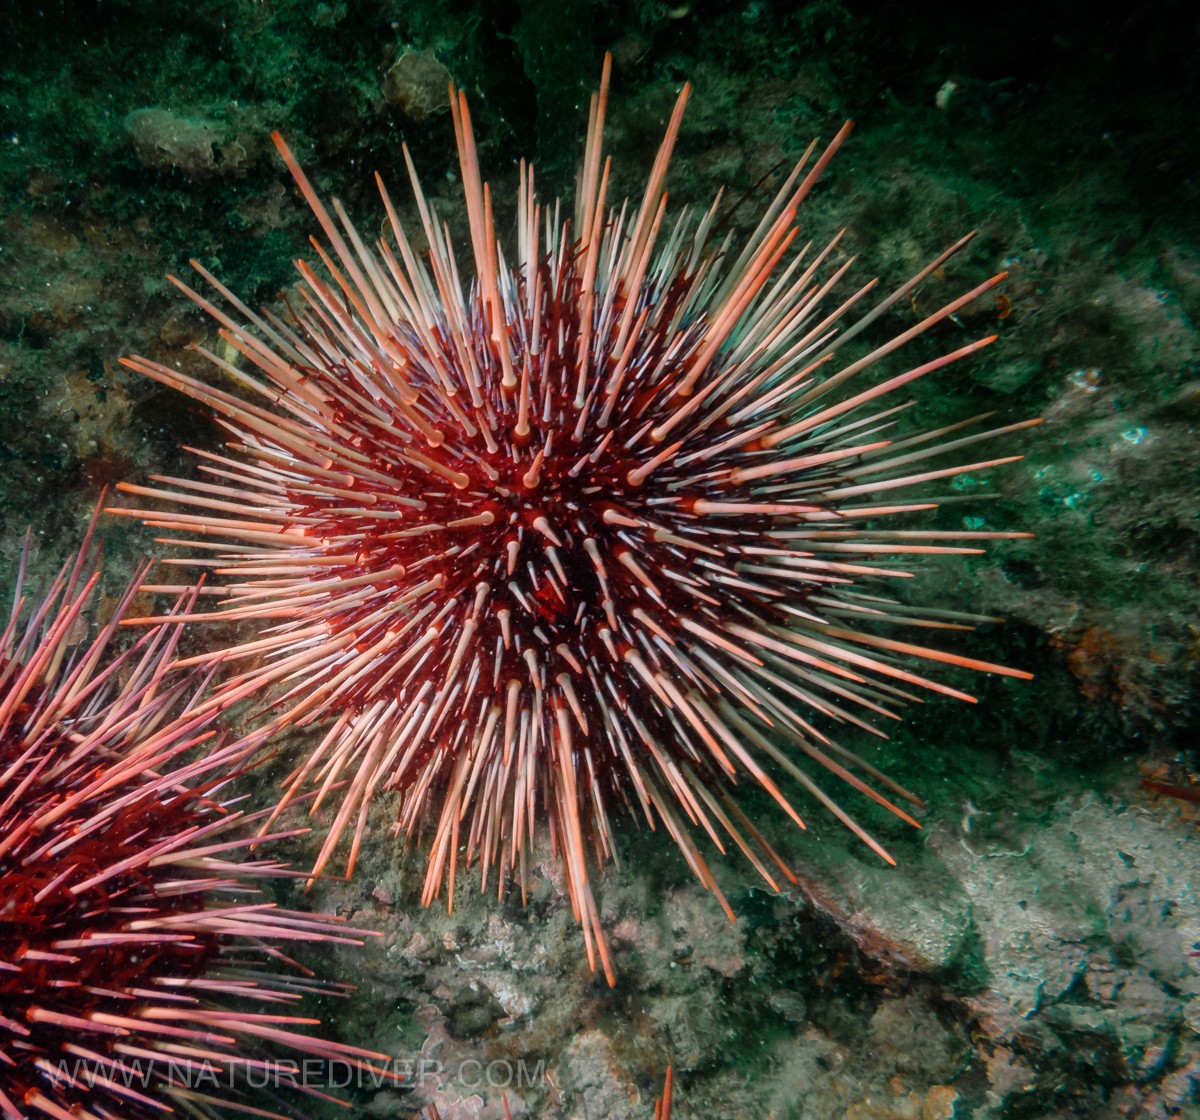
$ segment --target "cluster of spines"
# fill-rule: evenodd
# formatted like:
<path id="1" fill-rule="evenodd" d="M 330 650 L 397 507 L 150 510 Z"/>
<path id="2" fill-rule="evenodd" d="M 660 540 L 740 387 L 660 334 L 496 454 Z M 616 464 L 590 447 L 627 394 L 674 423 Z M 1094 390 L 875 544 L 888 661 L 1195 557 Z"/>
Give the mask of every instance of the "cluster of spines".
<path id="1" fill-rule="evenodd" d="M 146 568 L 90 638 L 88 616 L 98 609 L 96 557 L 89 545 L 95 522 L 82 549 L 32 605 L 24 598 L 24 553 L 12 612 L 0 639 L 0 1117 L 11 1120 L 37 1115 L 59 1119 L 159 1116 L 176 1106 L 201 1117 L 226 1107 L 270 1117 L 236 1087 L 270 1082 L 324 1096 L 317 1084 L 304 1085 L 289 1054 L 366 1066 L 387 1056 L 306 1033 L 317 1021 L 287 1010 L 306 993 L 345 994 L 345 986 L 316 980 L 287 956 L 292 946 L 308 942 L 360 944 L 363 931 L 348 928 L 339 918 L 285 910 L 256 896 L 261 883 L 293 874 L 272 859 L 250 857 L 256 819 L 222 796 L 222 788 L 245 767 L 259 740 L 226 741 L 200 699 L 207 681 L 174 669 L 179 628 L 155 628 L 124 648 L 113 639 Z"/>
<path id="2" fill-rule="evenodd" d="M 592 108 L 573 225 L 536 201 L 532 169 L 521 166 L 516 262 L 506 262 L 479 167 L 465 97 L 451 96 L 476 282 L 464 287 L 450 239 L 407 162 L 428 255 L 419 256 L 380 181 L 391 238 L 368 248 L 336 199 L 330 214 L 279 136 L 276 142 L 330 246 L 313 241 L 330 280 L 299 261 L 304 301 L 291 322 L 250 310 L 203 268 L 198 269 L 234 312 L 175 282 L 220 323 L 222 338 L 262 379 L 205 350 L 238 391 L 219 389 L 142 357 L 125 364 L 208 405 L 232 437 L 229 454 L 199 452 L 208 481 L 158 477 L 159 487 L 122 487 L 173 507 L 159 514 L 121 508 L 160 529 L 202 536 L 179 563 L 213 570 L 219 611 L 178 611 L 163 618 L 271 621 L 261 637 L 191 659 L 195 664 L 247 661 L 209 703 L 224 704 L 272 690 L 270 730 L 331 720 L 319 744 L 296 766 L 277 811 L 315 786 L 314 807 L 341 798 L 313 873 L 324 869 L 347 834 L 352 869 L 378 792 L 399 793 L 398 827 L 411 835 L 433 820 L 425 902 L 453 886 L 460 860 L 520 877 L 544 818 L 593 962 L 613 975 L 587 867 L 613 855 L 610 809 L 625 807 L 666 828 L 701 881 L 721 895 L 691 833 L 732 839 L 771 885 L 792 874 L 729 794 L 739 774 L 760 783 L 799 825 L 803 821 L 769 771 L 781 770 L 888 860 L 887 852 L 795 762 L 801 754 L 915 825 L 872 781 L 903 799 L 917 800 L 830 736 L 837 725 L 869 729 L 926 690 L 972 698 L 913 669 L 922 660 L 1023 677 L 1015 670 L 874 633 L 882 625 L 968 630 L 978 617 L 906 607 L 880 585 L 911 575 L 894 558 L 977 551 L 980 541 L 1025 534 L 891 529 L 875 525 L 938 505 L 936 497 L 893 501 L 892 492 L 1011 462 L 1012 455 L 924 470 L 925 460 L 1026 428 L 1036 420 L 957 436 L 985 417 L 897 439 L 892 430 L 911 401 L 877 409 L 877 401 L 989 344 L 987 337 L 854 392 L 842 388 L 994 287 L 995 276 L 886 341 L 837 364 L 846 349 L 968 242 L 965 237 L 877 304 L 867 305 L 874 281 L 843 297 L 840 240 L 797 249 L 796 213 L 848 132 L 803 156 L 743 248 L 713 243 L 718 202 L 692 226 L 683 215 L 667 230 L 665 178 L 689 91 L 680 95 L 639 207 L 607 208 L 610 163 L 601 155 L 609 67 Z"/>

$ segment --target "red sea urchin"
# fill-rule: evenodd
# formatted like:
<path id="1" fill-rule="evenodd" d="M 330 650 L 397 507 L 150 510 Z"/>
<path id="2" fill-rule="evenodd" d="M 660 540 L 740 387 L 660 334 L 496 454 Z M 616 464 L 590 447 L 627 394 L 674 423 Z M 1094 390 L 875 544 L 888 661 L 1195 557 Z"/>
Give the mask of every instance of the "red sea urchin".
<path id="1" fill-rule="evenodd" d="M 233 438 L 228 456 L 199 451 L 208 481 L 155 477 L 166 486 L 122 488 L 196 513 L 117 510 L 204 540 L 171 541 L 211 555 L 173 561 L 214 570 L 223 609 L 168 617 L 272 622 L 258 638 L 210 656 L 250 662 L 224 685 L 227 699 L 278 685 L 276 727 L 336 718 L 290 777 L 282 805 L 312 786 L 341 800 L 315 870 L 321 871 L 348 830 L 352 868 L 376 792 L 399 793 L 399 827 L 411 834 L 430 812 L 435 822 L 424 900 L 453 885 L 459 860 L 520 875 L 543 820 L 557 849 L 591 960 L 613 974 L 588 876 L 589 847 L 601 861 L 613 855 L 609 813 L 620 808 L 664 825 L 703 884 L 720 894 L 691 834 L 729 835 L 771 884 L 778 857 L 729 795 L 736 778 L 747 774 L 802 823 L 770 771 L 782 772 L 889 858 L 796 763 L 802 754 L 908 820 L 909 816 L 858 776 L 911 796 L 829 737 L 833 727 L 866 727 L 924 689 L 971 699 L 906 667 L 922 659 L 1022 677 L 1024 673 L 876 634 L 890 624 L 966 629 L 961 616 L 900 605 L 881 588 L 901 576 L 896 556 L 976 550 L 979 540 L 1022 533 L 900 531 L 888 523 L 937 500 L 891 497 L 894 491 L 1012 461 L 1019 455 L 928 469 L 925 461 L 1037 422 L 947 438 L 971 422 L 888 440 L 903 403 L 876 407 L 885 396 L 993 341 L 984 339 L 855 391 L 849 384 L 998 283 L 994 277 L 877 347 L 847 347 L 967 242 L 965 237 L 892 294 L 860 314 L 873 282 L 843 296 L 839 241 L 797 249 L 796 211 L 849 131 L 844 128 L 818 159 L 810 146 L 743 247 L 715 240 L 717 210 L 667 223 L 664 181 L 689 90 L 681 92 L 640 206 L 607 209 L 610 162 L 600 156 L 609 67 L 592 110 L 574 222 L 536 202 L 532 170 L 521 164 L 515 259 L 499 246 L 464 95 L 451 97 L 477 280 L 465 288 L 451 243 L 408 164 L 428 254 L 420 258 L 380 180 L 391 236 L 368 248 L 335 199 L 331 216 L 280 137 L 275 141 L 329 243 L 314 242 L 328 279 L 300 261 L 304 306 L 289 321 L 252 311 L 197 264 L 231 312 L 174 281 L 220 324 L 228 357 L 201 351 L 232 380 L 228 392 L 141 357 L 125 364 L 208 405 Z"/>
<path id="2" fill-rule="evenodd" d="M 280 1012 L 305 992 L 340 992 L 343 986 L 322 984 L 288 960 L 283 951 L 299 941 L 357 943 L 357 932 L 333 918 L 284 910 L 252 897 L 255 883 L 282 873 L 281 865 L 265 860 L 235 862 L 226 858 L 253 843 L 240 814 L 214 801 L 215 792 L 245 761 L 248 744 L 221 745 L 211 715 L 197 710 L 194 679 L 170 669 L 178 628 L 153 629 L 122 654 L 109 649 L 118 618 L 84 641 L 97 578 L 86 574 L 87 548 L 55 578 L 42 602 L 26 613 L 19 598 L 0 640 L 0 1116 L 6 1120 L 159 1116 L 175 1107 L 201 1118 L 224 1106 L 263 1117 L 277 1114 L 255 1106 L 248 1085 L 323 1094 L 297 1076 L 297 1065 L 270 1053 L 281 1046 L 306 1058 L 362 1065 L 385 1056 L 299 1032 L 316 1021 Z M 196 762 L 186 760 L 201 743 L 210 750 Z"/>

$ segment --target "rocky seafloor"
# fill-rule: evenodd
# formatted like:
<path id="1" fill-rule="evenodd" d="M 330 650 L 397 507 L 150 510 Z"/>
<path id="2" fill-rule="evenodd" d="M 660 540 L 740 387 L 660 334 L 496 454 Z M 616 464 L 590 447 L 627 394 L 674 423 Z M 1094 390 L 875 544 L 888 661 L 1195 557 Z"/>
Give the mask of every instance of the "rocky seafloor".
<path id="1" fill-rule="evenodd" d="M 403 184 L 402 140 L 451 224 L 462 220 L 443 84 L 450 77 L 471 95 L 484 167 L 502 200 L 521 156 L 536 158 L 546 184 L 570 191 L 590 86 L 608 49 L 616 71 L 608 137 L 618 196 L 638 190 L 681 82 L 695 83 L 669 187 L 679 203 L 705 203 L 727 185 L 734 228 L 745 228 L 806 143 L 853 116 L 858 127 L 803 216 L 814 238 L 843 227 L 861 272 L 893 286 L 968 228 L 980 230 L 969 252 L 891 316 L 895 330 L 996 270 L 1010 272 L 1001 296 L 928 342 L 931 349 L 987 332 L 1001 335 L 991 352 L 921 388 L 921 407 L 939 423 L 992 410 L 1003 423 L 1041 414 L 1048 422 L 1020 438 L 1024 461 L 986 476 L 960 478 L 939 525 L 1029 529 L 1037 536 L 922 572 L 913 596 L 1008 619 L 976 636 L 973 654 L 1034 671 L 1034 682 L 976 681 L 980 705 L 928 702 L 871 759 L 928 799 L 920 833 L 864 811 L 899 861 L 889 869 L 818 813 L 798 835 L 765 796 L 746 804 L 802 878 L 789 894 L 773 895 L 733 856 L 716 875 L 739 917 L 731 924 L 666 844 L 628 830 L 599 893 L 620 979 L 614 990 L 591 974 L 553 859 L 535 866 L 528 905 L 459 887 L 454 911 L 420 908 L 421 857 L 394 844 L 383 803 L 353 882 L 325 882 L 306 904 L 337 909 L 382 934 L 363 949 L 330 955 L 320 966 L 360 986 L 356 998 L 320 1008 L 340 1038 L 396 1053 L 417 1075 L 412 1093 L 349 1087 L 367 1115 L 406 1116 L 432 1101 L 446 1119 L 517 1117 L 648 1118 L 668 1064 L 677 1070 L 675 1117 L 891 1119 L 1200 1116 L 1200 847 L 1194 803 L 1144 787 L 1143 779 L 1196 790 L 1198 422 L 1200 418 L 1200 156 L 1194 124 L 1200 20 L 1181 2 L 1104 19 L 1071 2 L 1021 10 L 851 3 L 634 4 L 232 0 L 201 4 L 16 1 L 0 19 L 0 555 L 10 568 L 30 524 L 46 571 L 73 546 L 103 485 L 190 470 L 180 445 L 216 446 L 220 435 L 182 402 L 116 364 L 129 351 L 187 365 L 212 328 L 163 279 L 195 255 L 251 303 L 278 299 L 312 226 L 268 142 L 282 128 L 323 191 L 336 191 L 356 216 L 377 214 L 370 173 Z M 150 537 L 122 524 L 106 534 L 114 587 Z"/>

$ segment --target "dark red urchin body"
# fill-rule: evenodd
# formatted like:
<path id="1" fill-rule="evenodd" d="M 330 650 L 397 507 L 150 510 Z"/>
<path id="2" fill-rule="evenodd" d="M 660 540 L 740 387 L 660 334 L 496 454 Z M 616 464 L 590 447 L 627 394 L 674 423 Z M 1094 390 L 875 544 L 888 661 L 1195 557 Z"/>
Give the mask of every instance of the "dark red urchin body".
<path id="1" fill-rule="evenodd" d="M 264 379 L 209 353 L 251 400 L 138 357 L 126 364 L 211 406 L 233 439 L 229 456 L 200 452 L 209 482 L 159 478 L 168 488 L 122 487 L 199 513 L 120 511 L 206 540 L 179 542 L 216 556 L 182 561 L 214 569 L 230 602 L 217 612 L 173 616 L 272 621 L 260 638 L 211 656 L 256 659 L 224 687 L 227 698 L 281 685 L 279 727 L 335 717 L 319 746 L 295 770 L 282 803 L 311 785 L 342 798 L 316 871 L 350 830 L 352 867 L 376 790 L 398 790 L 401 827 L 412 834 L 429 810 L 436 819 L 425 901 L 453 882 L 459 858 L 521 873 L 541 820 L 547 821 L 592 958 L 613 976 L 588 878 L 589 849 L 611 856 L 610 811 L 616 807 L 665 826 L 703 883 L 718 891 L 690 830 L 731 837 L 772 885 L 779 859 L 729 794 L 736 777 L 748 774 L 800 820 L 769 771 L 785 774 L 890 859 L 795 762 L 801 754 L 911 820 L 859 775 L 911 797 L 830 737 L 835 726 L 867 728 L 924 689 L 971 699 L 908 668 L 922 658 L 1017 676 L 1023 673 L 874 633 L 898 623 L 966 630 L 973 618 L 907 608 L 886 593 L 901 556 L 977 550 L 979 540 L 1022 533 L 900 531 L 889 520 L 936 506 L 936 498 L 893 500 L 892 491 L 1011 461 L 1019 455 L 927 469 L 924 460 L 1037 422 L 946 438 L 973 421 L 894 440 L 890 430 L 909 401 L 876 409 L 875 401 L 992 341 L 988 338 L 849 394 L 842 386 L 997 283 L 996 276 L 868 353 L 848 358 L 847 345 L 967 242 L 965 238 L 865 314 L 856 310 L 873 285 L 834 295 L 851 261 L 838 259 L 838 242 L 796 250 L 796 211 L 848 130 L 814 161 L 811 147 L 742 249 L 712 241 L 717 208 L 666 227 L 663 182 L 688 91 L 681 95 L 640 207 L 606 211 L 608 163 L 600 158 L 608 68 L 591 119 L 574 224 L 536 203 L 531 172 L 522 166 L 515 264 L 496 242 L 489 191 L 481 182 L 465 97 L 452 97 L 477 281 L 464 292 L 453 250 L 409 166 L 429 256 L 419 260 L 384 190 L 393 242 L 366 247 L 336 200 L 331 217 L 281 140 L 276 142 L 330 243 L 318 248 L 331 282 L 300 263 L 306 304 L 292 325 L 251 311 L 201 268 L 235 315 L 181 286 L 222 325 L 222 336 Z"/>
<path id="2" fill-rule="evenodd" d="M 26 613 L 19 601 L 0 640 L 0 1117 L 12 1120 L 38 1115 L 63 1119 L 160 1116 L 175 1107 L 202 1116 L 224 1106 L 271 1117 L 243 1093 L 248 1075 L 257 1085 L 320 1093 L 289 1075 L 290 1054 L 360 1064 L 386 1056 L 300 1033 L 315 1021 L 279 1010 L 305 993 L 346 989 L 312 980 L 283 954 L 299 941 L 357 943 L 358 933 L 335 918 L 290 911 L 254 899 L 255 884 L 284 872 L 277 862 L 225 858 L 247 849 L 254 838 L 241 816 L 216 802 L 216 792 L 247 758 L 247 743 L 221 745 L 211 714 L 195 711 L 196 679 L 169 669 L 179 631 L 154 630 L 121 655 L 110 649 L 117 616 L 91 640 L 81 640 L 97 577 L 85 577 L 86 548 L 57 578 L 42 601 Z M 200 743 L 210 750 L 199 761 L 186 760 Z"/>

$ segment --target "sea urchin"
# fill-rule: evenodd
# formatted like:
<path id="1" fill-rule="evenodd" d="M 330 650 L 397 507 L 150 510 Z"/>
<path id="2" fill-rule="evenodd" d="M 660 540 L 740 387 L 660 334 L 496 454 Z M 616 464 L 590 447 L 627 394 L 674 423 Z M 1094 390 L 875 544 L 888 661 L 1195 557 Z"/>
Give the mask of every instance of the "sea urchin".
<path id="1" fill-rule="evenodd" d="M 86 616 L 96 605 L 96 574 L 88 574 L 86 546 L 30 610 L 20 598 L 0 639 L 0 1116 L 6 1120 L 160 1116 L 176 1107 L 202 1118 L 223 1106 L 272 1117 L 245 1094 L 249 1085 L 322 1094 L 315 1078 L 306 1086 L 293 1061 L 271 1055 L 278 1046 L 313 1059 L 360 1065 L 386 1056 L 301 1033 L 313 1020 L 280 1010 L 306 992 L 344 992 L 343 986 L 322 984 L 288 960 L 283 951 L 298 942 L 360 943 L 356 932 L 334 918 L 285 910 L 253 896 L 256 882 L 284 873 L 275 861 L 229 859 L 255 840 L 241 813 L 218 804 L 214 794 L 244 763 L 250 743 L 221 744 L 211 714 L 198 710 L 195 679 L 171 669 L 178 628 L 153 629 L 122 653 L 111 648 L 118 615 L 88 640 Z"/>
<path id="2" fill-rule="evenodd" d="M 592 108 L 574 220 L 536 200 L 532 170 L 521 164 L 515 255 L 500 247 L 464 95 L 451 96 L 476 280 L 464 286 L 453 245 L 408 164 L 427 253 L 418 252 L 380 180 L 390 237 L 367 246 L 336 199 L 328 211 L 280 137 L 275 142 L 326 236 L 323 277 L 301 261 L 303 305 L 287 317 L 253 312 L 197 264 L 230 311 L 174 281 L 220 324 L 226 356 L 202 351 L 231 381 L 222 390 L 143 357 L 125 364 L 208 405 L 232 437 L 228 455 L 199 451 L 207 481 L 155 477 L 163 486 L 122 489 L 196 512 L 118 510 L 191 537 L 189 562 L 215 571 L 221 610 L 169 616 L 270 622 L 259 637 L 210 656 L 249 663 L 223 687 L 227 700 L 276 685 L 274 727 L 333 721 L 287 782 L 283 805 L 308 787 L 341 799 L 315 869 L 320 872 L 348 832 L 352 868 L 377 791 L 399 794 L 398 826 L 411 834 L 429 817 L 434 827 L 424 900 L 453 885 L 460 861 L 525 877 L 526 857 L 543 825 L 560 855 L 591 960 L 613 974 L 589 880 L 588 860 L 613 856 L 610 814 L 625 810 L 666 828 L 703 884 L 720 894 L 692 833 L 734 840 L 772 886 L 779 859 L 730 795 L 741 776 L 758 783 L 801 823 L 775 776 L 787 777 L 890 858 L 797 764 L 808 758 L 910 821 L 906 813 L 866 781 L 911 796 L 830 737 L 834 728 L 867 727 L 926 689 L 970 700 L 912 667 L 922 659 L 1022 677 L 1027 674 L 886 636 L 897 624 L 965 630 L 971 618 L 901 606 L 884 588 L 907 574 L 896 558 L 976 550 L 980 540 L 1018 533 L 912 531 L 889 527 L 901 515 L 934 508 L 936 499 L 905 496 L 924 483 L 1013 461 L 1019 455 L 936 467 L 927 462 L 1037 421 L 948 438 L 967 424 L 893 438 L 901 388 L 987 345 L 989 337 L 856 389 L 870 367 L 891 367 L 898 350 L 996 285 L 996 276 L 872 349 L 867 331 L 969 240 L 963 238 L 880 303 L 867 303 L 873 282 L 844 295 L 840 235 L 822 247 L 800 246 L 795 215 L 849 130 L 847 125 L 818 158 L 810 146 L 744 245 L 717 237 L 720 198 L 704 214 L 668 220 L 664 181 L 689 90 L 681 92 L 640 204 L 609 209 L 610 163 L 601 150 L 610 66 Z"/>

